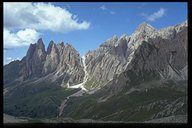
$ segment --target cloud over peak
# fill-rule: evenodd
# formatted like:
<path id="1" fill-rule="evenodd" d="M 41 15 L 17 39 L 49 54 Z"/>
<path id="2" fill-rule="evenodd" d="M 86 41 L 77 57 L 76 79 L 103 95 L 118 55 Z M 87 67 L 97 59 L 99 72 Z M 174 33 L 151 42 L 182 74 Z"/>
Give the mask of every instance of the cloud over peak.
<path id="1" fill-rule="evenodd" d="M 38 2 L 40 3 L 22 2 L 4 2 L 3 5 L 3 18 L 4 28 L 3 32 L 4 44 L 4 49 L 10 49 L 24 46 L 28 46 L 31 42 L 32 43 L 36 42 L 40 35 L 39 31 L 43 30 L 57 32 L 67 33 L 72 31 L 83 30 L 89 29 L 91 23 L 86 21 L 79 21 L 78 16 L 73 14 L 66 9 L 58 6 L 56 6 L 50 3 L 46 3 Z"/>
<path id="2" fill-rule="evenodd" d="M 159 9 L 159 10 L 149 15 L 148 15 L 145 13 L 141 13 L 141 17 L 142 15 L 147 21 L 151 21 L 151 22 L 156 20 L 164 16 L 166 12 L 166 9 L 162 8 Z"/>
<path id="3" fill-rule="evenodd" d="M 35 30 L 34 29 L 30 29 L 26 28 L 27 29 L 19 30 L 18 32 L 14 33 L 5 28 L 4 29 L 3 35 L 4 39 L 3 41 L 4 43 L 4 49 L 9 49 L 13 48 L 18 47 L 28 46 L 31 42 L 32 43 L 36 42 L 40 35 L 40 33 L 39 33 Z"/>
<path id="4" fill-rule="evenodd" d="M 160 8 L 160 9 L 147 17 L 147 20 L 151 21 L 155 21 L 155 20 L 164 16 L 166 10 L 164 8 Z"/>

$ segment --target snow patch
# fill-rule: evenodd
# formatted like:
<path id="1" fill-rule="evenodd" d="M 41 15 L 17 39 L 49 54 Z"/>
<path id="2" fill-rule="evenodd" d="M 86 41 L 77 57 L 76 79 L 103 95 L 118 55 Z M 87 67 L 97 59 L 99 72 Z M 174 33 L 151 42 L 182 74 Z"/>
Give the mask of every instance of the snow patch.
<path id="1" fill-rule="evenodd" d="M 80 88 L 85 91 L 87 92 L 88 91 L 84 86 L 88 79 L 88 74 L 86 69 L 87 67 L 85 63 L 85 56 L 82 57 L 83 66 L 84 68 L 83 69 L 85 73 L 85 75 L 82 83 L 76 85 L 70 86 L 69 85 L 69 81 L 67 84 L 67 88 Z"/>

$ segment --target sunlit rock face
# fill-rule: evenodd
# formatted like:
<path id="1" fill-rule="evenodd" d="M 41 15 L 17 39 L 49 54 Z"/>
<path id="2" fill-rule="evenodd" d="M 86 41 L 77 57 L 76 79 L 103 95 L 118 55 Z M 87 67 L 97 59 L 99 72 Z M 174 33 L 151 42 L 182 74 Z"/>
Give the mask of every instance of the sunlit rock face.
<path id="1" fill-rule="evenodd" d="M 123 73 L 125 74 L 127 81 L 139 83 L 143 81 L 150 80 L 151 78 L 158 79 L 162 81 L 171 80 L 175 81 L 187 79 L 187 67 L 188 69 L 187 60 L 187 37 L 188 33 L 187 29 L 188 27 L 187 22 L 183 22 L 183 23 L 173 26 L 165 28 L 158 30 L 146 23 L 141 23 L 134 33 L 129 36 L 123 34 L 119 39 L 116 35 L 106 41 L 102 44 L 96 50 L 90 51 L 85 55 L 84 64 L 78 52 L 68 43 L 64 44 L 63 42 L 56 44 L 51 40 L 49 44 L 47 50 L 46 50 L 42 39 L 39 39 L 36 44 L 31 44 L 28 50 L 26 55 L 19 63 L 20 71 L 19 69 L 19 74 L 16 80 L 19 81 L 24 81 L 30 79 L 36 78 L 36 79 L 40 78 L 39 81 L 44 81 L 53 82 L 65 87 L 70 86 L 76 85 L 80 83 L 84 83 L 88 88 L 92 89 L 104 87 L 107 83 Z M 85 83 L 84 81 L 85 71 L 87 75 Z"/>
<path id="2" fill-rule="evenodd" d="M 173 26 L 165 28 L 158 30 L 154 28 L 150 25 L 146 23 L 142 23 L 136 30 L 133 34 L 129 36 L 123 35 L 119 38 L 116 36 L 114 36 L 105 42 L 97 49 L 93 51 L 89 51 L 86 55 L 86 59 L 87 71 L 90 75 L 89 74 L 90 79 L 93 78 L 99 81 L 109 81 L 113 79 L 115 75 L 117 75 L 125 71 L 128 73 L 127 76 L 130 81 L 135 81 L 140 82 L 151 78 L 165 80 L 171 79 L 172 80 L 187 80 L 187 41 L 188 41 L 187 37 L 188 33 L 187 29 L 188 27 L 187 22 L 183 22 L 183 23 Z"/>
<path id="3" fill-rule="evenodd" d="M 42 80 L 47 80 L 52 82 L 56 81 L 59 85 L 64 86 L 66 86 L 68 82 L 71 85 L 82 82 L 84 75 L 83 67 L 79 53 L 69 44 L 64 45 L 63 41 L 62 43 L 56 44 L 52 41 L 50 42 L 48 46 L 47 51 L 45 51 L 45 47 L 41 38 L 35 44 L 31 44 L 28 50 L 26 56 L 22 59 L 21 66 L 22 64 L 22 69 L 20 73 L 20 77 L 24 78 L 22 79 L 27 79 L 35 77 L 40 77 L 44 79 Z"/>

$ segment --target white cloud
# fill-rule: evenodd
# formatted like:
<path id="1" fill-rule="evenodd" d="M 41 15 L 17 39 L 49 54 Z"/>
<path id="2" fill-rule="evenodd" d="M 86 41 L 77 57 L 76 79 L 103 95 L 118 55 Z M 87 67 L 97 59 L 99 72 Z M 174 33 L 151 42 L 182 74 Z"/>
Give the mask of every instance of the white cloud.
<path id="1" fill-rule="evenodd" d="M 11 62 L 16 60 L 20 60 L 20 58 L 18 57 L 15 59 L 11 57 L 6 57 L 5 62 L 3 63 L 7 64 Z"/>
<path id="2" fill-rule="evenodd" d="M 155 21 L 155 20 L 164 16 L 166 11 L 164 8 L 160 8 L 159 10 L 150 15 L 146 16 L 147 20 L 150 21 Z"/>
<path id="3" fill-rule="evenodd" d="M 6 60 L 10 61 L 11 59 L 12 61 L 12 57 L 7 57 Z"/>
<path id="4" fill-rule="evenodd" d="M 15 60 L 11 57 L 7 57 L 5 62 L 6 62 L 7 65 L 9 63 Z"/>
<path id="5" fill-rule="evenodd" d="M 16 60 L 20 60 L 19 56 L 18 58 L 17 56 Z"/>
<path id="6" fill-rule="evenodd" d="M 112 11 L 109 9 L 104 5 L 100 6 L 99 9 L 103 10 L 101 11 L 106 11 L 113 15 L 114 14 L 116 14 L 116 12 Z"/>
<path id="7" fill-rule="evenodd" d="M 71 13 L 67 10 L 58 6 L 56 6 L 50 3 L 39 3 L 19 2 L 13 3 L 8 2 L 4 2 L 4 6 L 3 10 L 4 14 L 3 20 L 4 18 L 4 26 L 8 29 L 13 28 L 22 29 L 26 28 L 30 28 L 38 30 L 47 30 L 67 33 L 68 32 L 76 30 L 84 30 L 89 28 L 90 26 L 90 22 L 85 21 L 81 21 L 81 23 L 78 19 L 77 16 Z"/>
<path id="8" fill-rule="evenodd" d="M 106 5 L 103 5 L 99 8 L 102 10 L 106 10 L 108 9 L 104 6 Z"/>
<path id="9" fill-rule="evenodd" d="M 41 34 L 36 31 L 37 30 L 31 29 L 27 29 L 17 31 L 19 32 L 14 33 L 5 28 L 4 27 L 3 34 L 3 39 L 4 45 L 4 49 L 9 49 L 18 47 L 27 46 L 31 43 L 35 43 L 38 39 L 40 35 Z"/>

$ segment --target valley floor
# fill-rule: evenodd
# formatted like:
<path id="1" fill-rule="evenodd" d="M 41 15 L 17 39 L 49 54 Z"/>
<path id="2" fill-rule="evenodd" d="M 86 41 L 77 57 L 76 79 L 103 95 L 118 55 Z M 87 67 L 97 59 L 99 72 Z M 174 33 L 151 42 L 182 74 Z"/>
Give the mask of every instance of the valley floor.
<path id="1" fill-rule="evenodd" d="M 103 102 L 99 102 L 101 98 L 104 99 L 108 96 L 106 93 L 107 90 L 103 92 L 99 92 L 92 95 L 84 94 L 84 90 L 78 89 L 69 89 L 59 88 L 55 86 L 42 91 L 37 93 L 36 92 L 19 95 L 21 91 L 19 90 L 14 91 L 14 94 L 10 93 L 5 94 L 4 99 L 4 123 L 21 123 L 23 122 L 34 123 L 38 122 L 43 123 L 123 123 L 187 123 L 187 96 L 186 91 L 181 91 L 181 89 L 185 89 L 186 85 L 174 86 L 163 85 L 165 86 L 154 87 L 157 83 L 152 82 L 151 85 L 155 88 L 142 89 L 147 85 L 148 87 L 151 83 L 143 83 L 140 88 L 139 87 L 134 87 L 130 88 L 126 91 L 117 94 L 112 96 Z M 19 89 L 30 89 L 23 85 Z M 39 85 L 38 87 L 47 87 L 44 85 Z"/>
<path id="2" fill-rule="evenodd" d="M 172 116 L 161 118 L 150 120 L 149 121 L 145 121 L 145 123 L 187 123 L 187 119 L 188 120 L 186 115 L 175 115 L 177 116 Z"/>
<path id="3" fill-rule="evenodd" d="M 18 117 L 11 116 L 6 114 L 3 114 L 3 122 L 6 123 L 24 123 L 29 122 L 27 120 L 18 118 Z"/>
<path id="4" fill-rule="evenodd" d="M 161 118 L 151 120 L 142 122 L 136 122 L 132 121 L 128 122 L 114 121 L 103 121 L 99 120 L 85 119 L 75 120 L 71 118 L 59 118 L 43 119 L 36 119 L 28 118 L 20 117 L 22 118 L 12 116 L 5 114 L 3 116 L 3 122 L 6 123 L 31 123 L 31 122 L 35 123 L 37 120 L 37 122 L 46 123 L 187 123 L 187 116 L 185 115 L 180 115 L 172 116 Z"/>

